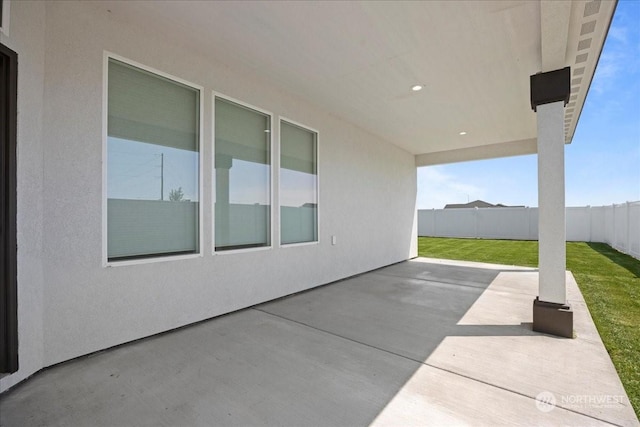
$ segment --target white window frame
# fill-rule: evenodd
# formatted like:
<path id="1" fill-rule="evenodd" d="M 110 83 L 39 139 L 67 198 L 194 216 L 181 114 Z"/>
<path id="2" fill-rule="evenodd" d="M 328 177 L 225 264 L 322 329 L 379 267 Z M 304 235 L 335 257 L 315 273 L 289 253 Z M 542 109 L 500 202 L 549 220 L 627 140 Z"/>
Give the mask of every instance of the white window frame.
<path id="1" fill-rule="evenodd" d="M 2 19 L 0 23 L 0 32 L 9 38 L 10 20 L 10 12 L 11 0 L 0 0 L 2 3 Z"/>
<path id="2" fill-rule="evenodd" d="M 212 181 L 211 192 L 212 199 L 210 208 L 211 216 L 211 238 L 212 248 L 211 250 L 213 255 L 228 255 L 242 253 L 264 251 L 273 249 L 274 245 L 274 202 L 275 198 L 274 183 L 275 168 L 274 141 L 274 114 L 269 111 L 213 90 L 211 103 L 212 107 L 211 120 L 212 141 L 211 158 L 211 177 Z M 271 132 L 269 138 L 270 162 L 270 175 L 269 179 L 270 191 L 269 199 L 270 203 L 269 234 L 269 245 L 249 248 L 243 248 L 219 251 L 215 251 L 215 220 L 216 184 L 215 158 L 216 136 L 215 131 L 216 127 L 215 114 L 216 111 L 215 106 L 216 97 L 228 101 L 269 116 L 269 120 Z"/>
<path id="3" fill-rule="evenodd" d="M 203 152 L 203 136 L 204 100 L 205 92 L 204 87 L 148 66 L 105 50 L 103 56 L 103 103 L 102 108 L 103 112 L 102 123 L 102 261 L 103 267 L 125 266 L 199 258 L 203 258 L 203 207 L 204 203 L 203 196 L 204 159 Z M 161 255 L 129 260 L 113 261 L 108 261 L 107 200 L 107 163 L 108 156 L 107 152 L 108 134 L 108 65 L 110 59 L 113 59 L 195 89 L 199 91 L 199 129 L 198 146 L 199 160 L 198 164 L 199 170 L 198 184 L 199 184 L 198 252 L 193 254 L 166 256 Z"/>
<path id="4" fill-rule="evenodd" d="M 279 232 L 278 241 L 278 248 L 288 248 L 317 245 L 320 243 L 320 158 L 320 132 L 317 130 L 309 126 L 283 116 L 278 116 L 278 166 L 277 170 L 279 187 L 280 187 L 280 177 L 281 166 L 280 162 L 281 150 L 281 123 L 284 121 L 290 124 L 315 133 L 316 135 L 316 157 L 317 179 L 316 188 L 317 194 L 317 198 L 316 202 L 317 206 L 317 239 L 314 241 L 284 244 L 281 241 L 281 224 L 282 220 L 280 215 L 281 209 L 281 204 L 279 199 L 278 202 L 278 217 L 279 221 L 278 228 Z M 278 193 L 280 196 L 280 188 L 278 189 Z"/>

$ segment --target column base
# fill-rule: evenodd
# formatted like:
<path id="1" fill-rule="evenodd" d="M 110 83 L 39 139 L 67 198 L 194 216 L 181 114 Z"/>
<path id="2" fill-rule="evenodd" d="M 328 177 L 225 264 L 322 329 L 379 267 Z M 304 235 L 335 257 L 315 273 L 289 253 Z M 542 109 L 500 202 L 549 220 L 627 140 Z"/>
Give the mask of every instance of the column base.
<path id="1" fill-rule="evenodd" d="M 541 301 L 537 296 L 533 303 L 533 331 L 569 338 L 573 338 L 573 312 L 569 304 L 560 304 Z"/>

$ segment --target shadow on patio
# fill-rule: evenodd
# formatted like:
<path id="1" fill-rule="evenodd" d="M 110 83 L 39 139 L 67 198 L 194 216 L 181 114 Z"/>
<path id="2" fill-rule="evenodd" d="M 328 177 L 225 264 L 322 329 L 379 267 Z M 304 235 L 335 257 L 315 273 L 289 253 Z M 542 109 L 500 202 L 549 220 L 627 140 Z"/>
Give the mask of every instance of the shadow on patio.
<path id="1" fill-rule="evenodd" d="M 637 420 L 570 273 L 568 286 L 569 298 L 574 308 L 577 340 L 562 339 L 531 332 L 531 306 L 537 290 L 536 270 L 448 261 L 415 259 L 178 330 L 47 369 L 0 398 L 0 426 L 61 425 L 243 425 L 354 425 L 497 424 L 636 425 Z M 557 407 L 539 407 L 535 397 L 546 390 L 555 397 Z M 615 396 L 604 404 L 575 398 L 582 396 Z"/>

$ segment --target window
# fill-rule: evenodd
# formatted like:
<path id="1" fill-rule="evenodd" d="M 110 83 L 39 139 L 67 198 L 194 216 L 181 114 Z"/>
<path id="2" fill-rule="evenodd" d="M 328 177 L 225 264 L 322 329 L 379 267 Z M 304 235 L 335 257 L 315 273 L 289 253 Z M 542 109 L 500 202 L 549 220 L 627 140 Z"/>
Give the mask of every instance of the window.
<path id="1" fill-rule="evenodd" d="M 214 214 L 215 228 L 215 250 L 220 251 L 270 246 L 271 174 L 271 116 L 267 114 L 220 97 L 215 97 L 215 210 Z"/>
<path id="2" fill-rule="evenodd" d="M 108 63 L 107 172 L 107 259 L 111 261 L 199 253 L 200 177 L 200 90 L 191 86 L 109 57 Z"/>
<path id="3" fill-rule="evenodd" d="M 280 194 L 281 244 L 289 244 L 309 242 L 314 242 L 318 240 L 318 185 L 317 162 L 317 133 L 283 120 L 280 124 Z"/>
<path id="4" fill-rule="evenodd" d="M 0 373 L 11 373 L 18 371 L 17 282 L 16 209 L 16 158 L 17 122 L 17 54 L 0 43 L 0 238 L 2 242 L 0 246 L 0 276 L 2 281 L 0 285 Z"/>

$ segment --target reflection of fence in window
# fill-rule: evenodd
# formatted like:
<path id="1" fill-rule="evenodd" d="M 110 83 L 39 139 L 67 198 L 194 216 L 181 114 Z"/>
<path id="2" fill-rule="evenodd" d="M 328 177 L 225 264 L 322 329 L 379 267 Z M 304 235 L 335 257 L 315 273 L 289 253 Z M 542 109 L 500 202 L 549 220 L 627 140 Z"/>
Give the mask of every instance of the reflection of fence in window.
<path id="1" fill-rule="evenodd" d="M 538 208 L 473 208 L 471 209 L 442 209 L 418 210 L 418 234 L 422 236 L 499 239 L 538 240 Z M 566 240 L 571 241 L 603 242 L 620 251 L 640 259 L 640 201 L 596 207 L 566 207 Z"/>
<path id="2" fill-rule="evenodd" d="M 108 245 L 110 258 L 141 256 L 149 254 L 167 254 L 191 252 L 197 247 L 198 232 L 197 224 L 193 219 L 198 217 L 198 211 L 199 207 L 197 202 L 182 202 L 178 203 L 169 201 L 108 199 Z"/>
<path id="3" fill-rule="evenodd" d="M 317 231 L 317 206 L 315 205 L 305 205 L 297 207 L 281 206 L 281 229 L 282 243 L 290 243 L 311 242 L 317 240 L 316 229 Z"/>

